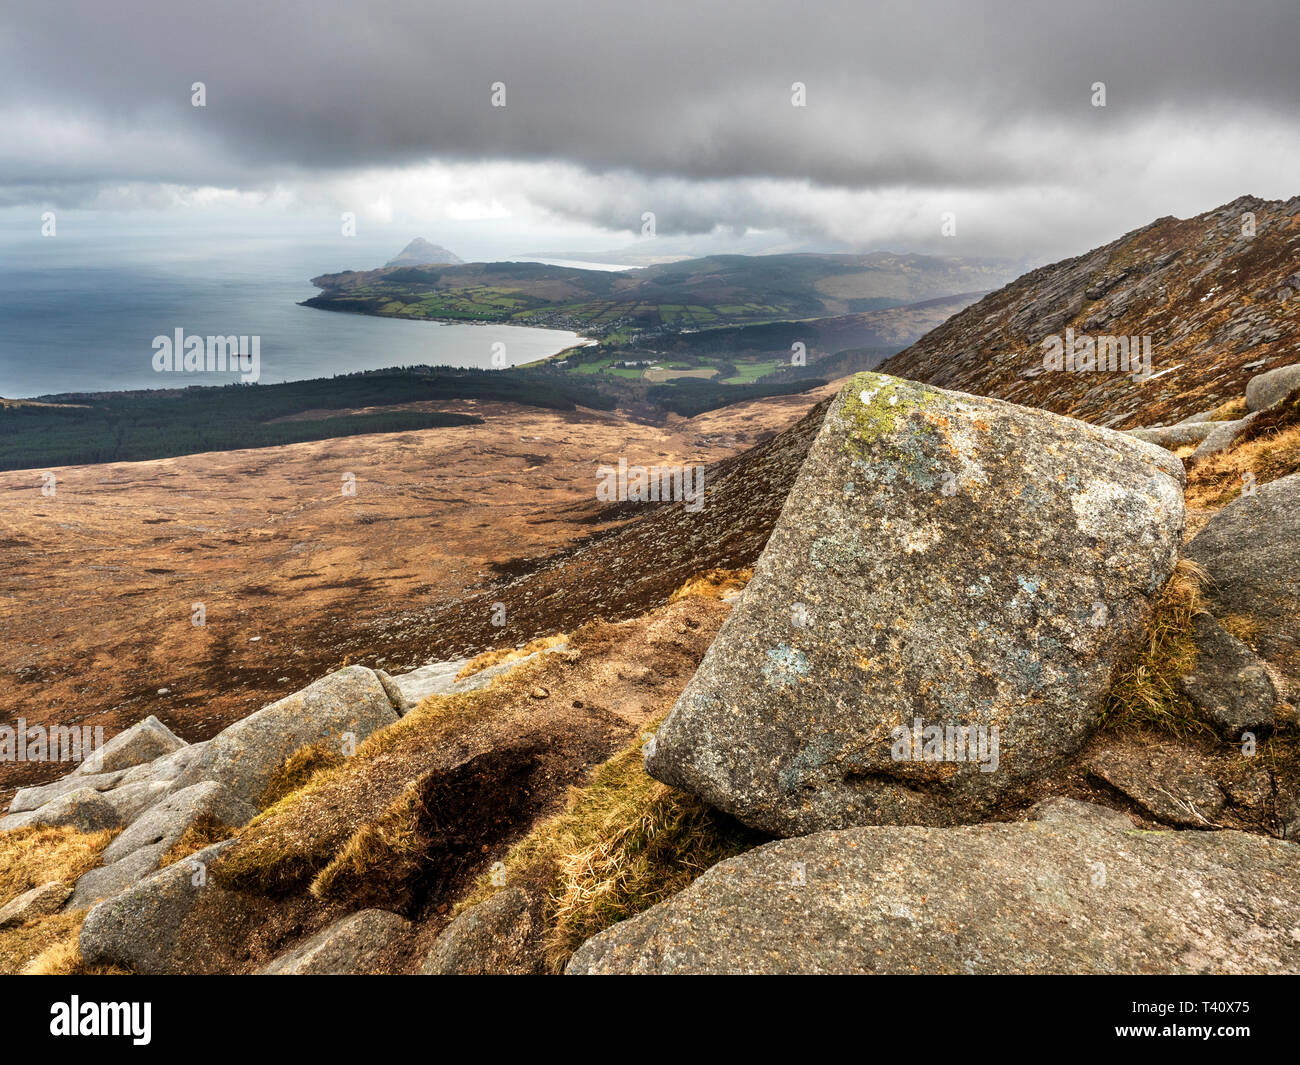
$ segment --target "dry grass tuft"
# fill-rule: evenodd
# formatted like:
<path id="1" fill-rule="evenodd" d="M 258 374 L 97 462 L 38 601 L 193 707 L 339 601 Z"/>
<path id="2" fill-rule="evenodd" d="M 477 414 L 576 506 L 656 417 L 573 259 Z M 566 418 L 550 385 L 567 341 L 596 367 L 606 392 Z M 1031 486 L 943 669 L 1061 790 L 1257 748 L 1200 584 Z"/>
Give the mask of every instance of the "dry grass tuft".
<path id="1" fill-rule="evenodd" d="M 696 596 L 720 600 L 729 593 L 743 589 L 753 577 L 752 567 L 734 570 L 720 569 L 711 569 L 690 579 L 670 597 L 669 602 L 673 603 L 690 596 Z"/>
<path id="2" fill-rule="evenodd" d="M 1256 437 L 1241 440 L 1229 450 L 1208 457 L 1194 464 L 1189 471 L 1186 497 L 1189 508 L 1217 510 L 1237 499 L 1251 478 L 1259 486 L 1300 471 L 1300 424 L 1274 430 Z"/>
<path id="3" fill-rule="evenodd" d="M 160 861 L 160 868 L 170 865 L 211 845 L 233 837 L 237 833 L 238 829 L 206 814 L 197 817 Z"/>
<path id="4" fill-rule="evenodd" d="M 1209 420 L 1216 422 L 1225 422 L 1237 420 L 1245 417 L 1249 412 L 1244 395 L 1225 402 L 1212 413 Z"/>
<path id="5" fill-rule="evenodd" d="M 534 654 L 568 642 L 569 637 L 565 634 L 558 634 L 535 639 L 521 648 L 503 648 L 484 652 L 471 659 L 456 676 L 455 680 L 460 681 L 485 669 L 506 662 L 519 660 Z"/>
<path id="6" fill-rule="evenodd" d="M 87 834 L 70 827 L 33 826 L 0 834 L 0 906 L 31 889 L 53 881 L 72 882 L 98 864 L 102 852 L 117 834 L 116 829 Z M 0 974 L 29 973 L 83 973 L 76 941 L 85 911 L 42 916 L 0 931 Z"/>
<path id="7" fill-rule="evenodd" d="M 356 895 L 358 885 L 377 870 L 386 869 L 393 876 L 395 865 L 401 865 L 408 874 L 418 866 L 424 844 L 417 830 L 423 783 L 422 778 L 411 782 L 397 799 L 376 819 L 362 826 L 350 836 L 342 848 L 310 884 L 310 893 L 318 899 Z"/>
<path id="8" fill-rule="evenodd" d="M 1230 449 L 1196 462 L 1189 468 L 1186 498 L 1189 510 L 1217 510 L 1237 499 L 1248 484 L 1262 485 L 1300 471 L 1300 390 L 1296 390 L 1274 407 L 1264 412 L 1249 425 Z"/>
<path id="9" fill-rule="evenodd" d="M 566 812 L 540 824 L 511 850 L 505 862 L 508 882 L 535 881 L 540 868 L 551 882 L 546 914 L 545 948 L 549 965 L 557 973 L 585 939 L 678 893 L 713 865 L 762 843 L 767 839 L 688 794 L 658 782 L 644 772 L 640 741 L 598 767 L 585 787 L 572 789 Z M 461 905 L 462 909 L 491 895 L 495 889 L 485 876 Z"/>
<path id="10" fill-rule="evenodd" d="M 225 887 L 275 895 L 292 892 L 309 885 L 361 828 L 397 800 L 426 759 L 427 751 L 470 721 L 489 713 L 504 693 L 496 683 L 488 689 L 451 696 L 432 696 L 398 721 L 374 733 L 359 746 L 355 754 L 334 767 L 320 767 L 303 784 L 266 809 L 237 833 L 240 843 L 213 866 L 213 877 Z"/>
<path id="11" fill-rule="evenodd" d="M 1202 592 L 1210 578 L 1202 566 L 1188 559 L 1181 559 L 1157 600 L 1142 651 L 1135 663 L 1111 686 L 1102 713 L 1102 726 L 1116 732 L 1149 726 L 1179 736 L 1199 732 L 1214 735 L 1214 730 L 1199 719 L 1177 687 L 1177 679 L 1194 668 L 1197 657 L 1194 635 L 1193 616 L 1202 611 Z"/>
<path id="12" fill-rule="evenodd" d="M 322 742 L 299 749 L 289 755 L 275 771 L 258 802 L 258 810 L 266 810 L 284 798 L 305 786 L 318 772 L 335 768 L 343 763 L 344 757 L 328 743 Z"/>
<path id="13" fill-rule="evenodd" d="M 115 829 L 86 834 L 69 827 L 34 826 L 0 833 L 0 906 L 31 889 L 53 881 L 73 881 L 98 864 L 101 853 L 116 834 Z"/>

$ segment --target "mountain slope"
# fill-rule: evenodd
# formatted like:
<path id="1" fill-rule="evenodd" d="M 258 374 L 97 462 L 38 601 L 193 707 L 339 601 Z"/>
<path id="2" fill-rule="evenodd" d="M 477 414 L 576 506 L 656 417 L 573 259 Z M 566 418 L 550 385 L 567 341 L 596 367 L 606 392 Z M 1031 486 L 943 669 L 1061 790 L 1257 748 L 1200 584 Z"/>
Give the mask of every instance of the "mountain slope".
<path id="1" fill-rule="evenodd" d="M 476 263 L 428 267 L 404 266 L 321 275 L 311 280 L 323 292 L 303 302 L 311 307 L 395 317 L 495 321 L 573 329 L 598 337 L 625 331 L 674 332 L 748 323 L 847 315 L 992 288 L 1015 277 L 1015 268 L 1001 261 L 880 253 L 865 255 L 798 254 L 753 256 L 722 255 L 635 270 L 613 272 L 525 262 Z"/>
<path id="2" fill-rule="evenodd" d="M 997 397 L 1121 428 L 1174 421 L 1240 395 L 1252 373 L 1299 360 L 1300 303 L 1300 196 L 1284 202 L 1245 197 L 1190 219 L 1162 218 L 1084 255 L 1034 270 L 961 312 L 880 367 L 883 372 L 967 392 Z M 1149 336 L 1152 344 L 1152 375 L 1142 383 L 1121 372 L 1043 371 L 1043 341 L 1068 329 L 1090 336 Z M 1255 235 L 1244 235 L 1244 217 L 1254 214 Z"/>
<path id="3" fill-rule="evenodd" d="M 404 247 L 398 256 L 386 263 L 385 267 L 418 266 L 440 264 L 462 264 L 464 260 L 440 245 L 436 245 L 422 238 L 415 238 Z"/>

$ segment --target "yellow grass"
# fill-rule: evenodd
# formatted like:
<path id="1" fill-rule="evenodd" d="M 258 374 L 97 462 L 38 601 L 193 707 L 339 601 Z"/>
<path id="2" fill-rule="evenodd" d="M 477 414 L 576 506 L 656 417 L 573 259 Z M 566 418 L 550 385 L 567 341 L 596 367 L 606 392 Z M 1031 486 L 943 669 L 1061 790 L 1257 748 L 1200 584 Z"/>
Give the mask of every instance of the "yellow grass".
<path id="1" fill-rule="evenodd" d="M 552 882 L 546 910 L 545 950 L 551 969 L 558 972 L 585 939 L 676 894 L 714 864 L 760 844 L 764 838 L 688 794 L 662 784 L 645 774 L 640 740 L 596 769 L 586 787 L 572 789 L 566 812 L 536 826 L 530 834 L 513 847 L 505 861 L 505 882 L 535 881 L 539 870 Z M 460 909 L 489 897 L 496 889 L 490 875 L 481 879 Z"/>
<path id="2" fill-rule="evenodd" d="M 454 678 L 458 681 L 464 679 L 492 666 L 511 661 L 516 661 L 567 642 L 569 637 L 565 634 L 558 634 L 535 639 L 521 648 L 506 648 L 491 650 L 481 653 L 470 660 Z"/>
<path id="3" fill-rule="evenodd" d="M 717 599 L 721 599 L 727 594 L 743 589 L 752 578 L 753 572 L 750 567 L 736 570 L 712 569 L 690 579 L 670 597 L 670 604 L 691 596 Z"/>
<path id="4" fill-rule="evenodd" d="M 1142 651 L 1136 661 L 1112 686 L 1103 708 L 1102 726 L 1118 731 L 1139 727 L 1150 727 L 1180 735 L 1198 732 L 1214 735 L 1214 730 L 1200 720 L 1177 686 L 1177 679 L 1194 668 L 1197 656 L 1194 635 L 1193 616 L 1202 610 L 1202 593 L 1209 576 L 1200 565 L 1188 559 L 1181 559 L 1156 602 Z"/>

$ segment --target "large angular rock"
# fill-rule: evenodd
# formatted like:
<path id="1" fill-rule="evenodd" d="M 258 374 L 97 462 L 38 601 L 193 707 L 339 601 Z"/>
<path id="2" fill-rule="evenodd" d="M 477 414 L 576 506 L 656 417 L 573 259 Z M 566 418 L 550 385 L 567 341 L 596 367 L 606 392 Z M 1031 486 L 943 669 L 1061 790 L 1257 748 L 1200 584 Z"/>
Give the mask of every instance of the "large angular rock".
<path id="1" fill-rule="evenodd" d="M 257 810 L 217 781 L 204 781 L 174 793 L 152 806 L 110 843 L 103 855 L 103 865 L 113 864 L 142 847 L 161 847 L 164 853 L 174 845 L 191 825 L 203 816 L 233 829 L 242 826 L 256 815 Z"/>
<path id="2" fill-rule="evenodd" d="M 652 973 L 945 973 L 1007 974 L 1300 973 L 1300 845 L 1241 832 L 1147 832 L 1128 829 L 1115 817 L 1071 817 L 1059 807 L 1049 820 L 949 828 L 869 827 L 778 841 L 716 865 L 675 897 L 596 936 L 581 947 L 568 966 L 569 974 Z"/>
<path id="3" fill-rule="evenodd" d="M 67 882 L 53 881 L 33 888 L 16 897 L 0 907 L 0 929 L 22 924 L 29 919 L 58 912 L 70 894 L 72 888 Z"/>
<path id="4" fill-rule="evenodd" d="M 544 972 L 544 960 L 533 946 L 534 907 L 528 894 L 521 888 L 510 886 L 460 913 L 442 932 L 424 961 L 421 971 L 423 975 L 529 975 Z"/>
<path id="5" fill-rule="evenodd" d="M 72 775 L 83 776 L 126 769 L 151 761 L 186 746 L 185 742 L 173 733 L 154 716 L 151 715 L 116 736 L 82 762 Z"/>
<path id="6" fill-rule="evenodd" d="M 119 827 L 122 822 L 115 808 L 98 792 L 90 788 L 81 788 L 63 794 L 35 810 L 10 815 L 0 820 L 0 831 L 40 825 L 49 826 L 70 826 L 82 832 L 92 832 Z"/>
<path id="7" fill-rule="evenodd" d="M 1171 453 L 1117 432 L 999 401 L 938 390 L 879 375 L 856 376 L 832 405 L 751 580 L 689 685 L 647 749 L 646 768 L 656 778 L 691 791 L 753 826 L 780 835 L 870 823 L 950 823 L 981 818 L 1077 751 L 1097 724 L 1105 692 L 1139 643 L 1156 594 L 1172 571 L 1184 520 L 1181 464 Z M 934 745 L 932 728 L 944 729 L 944 744 Z"/>
<path id="8" fill-rule="evenodd" d="M 1252 413 L 1244 418 L 1232 421 L 1216 423 L 1214 429 L 1204 437 L 1190 456 L 1190 460 L 1198 460 L 1229 450 L 1237 439 L 1256 417 L 1258 413 Z"/>
<path id="9" fill-rule="evenodd" d="M 1281 401 L 1293 390 L 1300 387 L 1300 362 L 1294 365 L 1279 367 L 1252 377 L 1247 385 L 1246 394 L 1247 408 L 1252 411 L 1261 411 Z"/>
<path id="10" fill-rule="evenodd" d="M 1276 689 L 1262 662 L 1244 643 L 1230 634 L 1209 613 L 1199 613 L 1193 618 L 1198 656 L 1194 670 L 1179 679 L 1179 687 L 1205 721 L 1215 727 L 1226 740 L 1240 742 L 1244 733 L 1273 727 L 1273 709 L 1278 700 Z"/>
<path id="11" fill-rule="evenodd" d="M 1172 426 L 1134 429 L 1128 431 L 1128 435 L 1170 450 L 1192 444 L 1199 444 L 1217 428 L 1219 423 L 1207 422 L 1178 423 Z"/>
<path id="12" fill-rule="evenodd" d="M 80 930 L 80 950 L 85 963 L 116 965 L 141 974 L 170 974 L 186 971 L 187 961 L 177 949 L 182 927 L 202 898 L 213 894 L 228 898 L 229 926 L 232 935 L 238 932 L 239 915 L 246 909 L 238 896 L 216 885 L 205 873 L 214 860 L 235 842 L 228 839 L 204 849 L 161 870 L 91 909 Z"/>
<path id="13" fill-rule="evenodd" d="M 92 775 L 75 775 L 71 774 L 49 784 L 19 789 L 10 804 L 10 813 L 16 813 L 36 810 L 59 797 L 78 790 L 88 788 L 98 791 L 104 791 L 117 785 L 124 778 L 121 771 Z"/>
<path id="14" fill-rule="evenodd" d="M 1300 473 L 1257 486 L 1251 495 L 1244 494 L 1213 517 L 1188 545 L 1187 555 L 1208 569 L 1212 582 L 1205 595 L 1213 613 L 1220 619 L 1238 618 L 1257 634 L 1248 640 L 1257 655 L 1278 669 L 1288 691 L 1281 694 L 1294 700 L 1300 699 Z"/>
<path id="15" fill-rule="evenodd" d="M 322 740 L 344 744 L 343 735 L 350 733 L 358 744 L 375 730 L 395 722 L 399 718 L 382 683 L 370 669 L 356 665 L 336 672 L 228 727 L 209 742 L 203 753 L 182 771 L 173 787 L 176 791 L 204 780 L 219 780 L 238 798 L 255 806 L 276 768 L 294 751 Z"/>
<path id="16" fill-rule="evenodd" d="M 411 923 L 388 911 L 369 909 L 352 914 L 332 924 L 260 971 L 260 975 L 350 975 L 371 973 L 394 944 L 411 931 Z"/>

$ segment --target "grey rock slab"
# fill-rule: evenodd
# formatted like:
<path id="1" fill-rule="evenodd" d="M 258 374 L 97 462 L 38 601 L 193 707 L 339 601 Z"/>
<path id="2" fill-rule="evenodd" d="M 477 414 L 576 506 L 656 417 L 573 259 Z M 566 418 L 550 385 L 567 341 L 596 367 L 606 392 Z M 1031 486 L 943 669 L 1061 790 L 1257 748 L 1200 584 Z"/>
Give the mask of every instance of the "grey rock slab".
<path id="1" fill-rule="evenodd" d="M 1205 721 L 1215 727 L 1225 739 L 1239 742 L 1244 732 L 1256 732 L 1273 726 L 1273 710 L 1278 700 L 1278 694 L 1263 662 L 1241 641 L 1226 631 L 1212 615 L 1202 612 L 1193 618 L 1198 657 L 1194 670 L 1178 679 L 1179 687 Z"/>
<path id="2" fill-rule="evenodd" d="M 77 880 L 74 890 L 65 907 L 69 911 L 85 909 L 103 899 L 115 897 L 156 872 L 169 846 L 159 844 L 137 848 L 117 861 L 89 870 Z"/>
<path id="3" fill-rule="evenodd" d="M 94 906 L 88 913 L 80 931 L 80 949 L 86 964 L 113 964 L 141 974 L 171 974 L 186 971 L 185 958 L 177 950 L 185 921 L 206 893 L 229 898 L 229 908 L 235 915 L 245 908 L 236 894 L 218 887 L 205 871 L 235 840 L 226 840 L 204 849 L 157 872 Z"/>
<path id="4" fill-rule="evenodd" d="M 292 753 L 315 742 L 332 741 L 343 747 L 346 734 L 358 744 L 373 732 L 400 719 L 384 687 L 372 670 L 354 665 L 331 674 L 233 724 L 210 740 L 202 753 L 181 772 L 173 787 L 177 791 L 203 780 L 219 780 L 237 797 L 255 806 L 277 768 Z"/>
<path id="5" fill-rule="evenodd" d="M 170 795 L 148 809 L 108 845 L 103 856 L 103 864 L 110 864 L 143 847 L 161 846 L 165 851 L 171 848 L 199 817 L 209 817 L 231 828 L 241 827 L 256 815 L 256 808 L 242 800 L 218 781 L 203 781 Z"/>
<path id="6" fill-rule="evenodd" d="M 519 887 L 503 888 L 487 899 L 463 911 L 441 933 L 423 963 L 421 971 L 424 975 L 484 975 L 530 974 L 540 972 L 542 963 L 529 946 L 533 928 L 532 908 L 527 893 Z"/>
<path id="7" fill-rule="evenodd" d="M 1300 973 L 1300 846 L 1244 832 L 1142 832 L 1088 818 L 942 828 L 911 826 L 866 827 L 778 841 L 716 865 L 677 896 L 586 941 L 567 966 L 569 974 L 813 973 L 1035 974 Z"/>
<path id="8" fill-rule="evenodd" d="M 352 914 L 336 922 L 262 969 L 259 975 L 343 975 L 364 974 L 374 971 L 376 965 L 394 943 L 410 933 L 412 926 L 408 921 L 391 912 L 369 909 Z"/>
<path id="9" fill-rule="evenodd" d="M 121 784 L 117 787 L 98 793 L 113 806 L 123 824 L 131 824 L 139 815 L 165 797 L 169 793 L 170 784 L 166 781 L 157 781 L 144 780 L 131 784 Z"/>
<path id="10" fill-rule="evenodd" d="M 1247 408 L 1252 411 L 1261 411 L 1279 402 L 1295 389 L 1300 387 L 1300 363 L 1276 368 L 1251 378 L 1247 385 L 1246 394 Z"/>
<path id="11" fill-rule="evenodd" d="M 413 671 L 389 678 L 411 707 L 418 706 L 424 699 L 437 695 L 461 694 L 486 688 L 494 679 L 535 658 L 540 654 L 562 652 L 567 649 L 567 644 L 562 643 L 532 654 L 484 668 L 459 681 L 455 678 L 471 660 L 467 658 L 427 664 Z"/>
<path id="12" fill-rule="evenodd" d="M 1128 431 L 1128 435 L 1170 450 L 1179 447 L 1194 444 L 1199 444 L 1215 430 L 1220 423 L 1208 422 L 1180 423 L 1169 427 L 1133 429 Z"/>
<path id="13" fill-rule="evenodd" d="M 1095 804 L 1062 796 L 1054 796 L 1037 803 L 1030 811 L 1029 820 L 1058 822 L 1091 823 L 1121 831 L 1135 827 L 1132 820 L 1123 812 Z"/>
<path id="14" fill-rule="evenodd" d="M 1187 547 L 1186 555 L 1206 568 L 1212 581 L 1205 594 L 1211 610 L 1221 621 L 1231 616 L 1247 619 L 1258 633 L 1249 640 L 1255 653 L 1278 670 L 1287 689 L 1283 698 L 1300 699 L 1300 473 L 1257 486 L 1214 515 Z"/>
<path id="15" fill-rule="evenodd" d="M 687 687 L 645 752 L 648 772 L 773 835 L 797 835 L 827 827 L 880 823 L 957 823 L 984 818 L 1075 754 L 1096 727 L 1110 683 L 1140 644 L 1152 603 L 1174 566 L 1184 522 L 1182 464 L 1171 453 L 1118 432 L 1000 401 L 939 390 L 880 374 L 852 378 L 831 406 L 751 579 Z"/>
<path id="16" fill-rule="evenodd" d="M 156 717 L 151 715 L 111 739 L 101 748 L 85 759 L 73 774 L 82 776 L 127 769 L 154 760 L 188 745 L 172 732 Z"/>
<path id="17" fill-rule="evenodd" d="M 1257 415 L 1252 413 L 1244 418 L 1228 422 L 1215 423 L 1213 431 L 1207 434 L 1190 456 L 1191 460 L 1199 460 L 1228 450 Z"/>
<path id="18" fill-rule="evenodd" d="M 1156 748 L 1152 749 L 1111 749 L 1100 752 L 1087 762 L 1088 770 L 1139 805 L 1154 819 L 1169 824 L 1194 828 L 1209 828 L 1227 803 L 1227 797 L 1217 783 L 1199 768 L 1200 758 L 1179 752 Z"/>
<path id="19" fill-rule="evenodd" d="M 1200 413 L 1194 414 L 1175 423 L 1175 426 L 1182 426 L 1210 422 L 1220 407 L 1216 406 Z"/>
<path id="20" fill-rule="evenodd" d="M 122 780 L 124 774 L 120 771 L 91 775 L 70 775 L 46 785 L 19 789 L 10 805 L 10 813 L 16 813 L 35 810 L 55 799 L 71 792 L 86 788 L 102 791 L 115 786 Z"/>
<path id="21" fill-rule="evenodd" d="M 98 792 L 89 788 L 81 788 L 61 795 L 36 810 L 8 816 L 0 821 L 0 831 L 39 825 L 54 826 L 69 826 L 86 833 L 119 827 L 122 822 L 114 806 Z"/>
<path id="22" fill-rule="evenodd" d="M 118 786 L 148 782 L 159 782 L 170 783 L 176 780 L 182 771 L 200 756 L 207 748 L 209 740 L 187 745 L 171 753 L 133 767 L 123 772 Z"/>
<path id="23" fill-rule="evenodd" d="M 67 899 L 72 889 L 68 883 L 61 881 L 51 881 L 28 890 L 0 907 L 0 929 L 19 925 L 32 918 L 57 913 Z"/>

